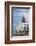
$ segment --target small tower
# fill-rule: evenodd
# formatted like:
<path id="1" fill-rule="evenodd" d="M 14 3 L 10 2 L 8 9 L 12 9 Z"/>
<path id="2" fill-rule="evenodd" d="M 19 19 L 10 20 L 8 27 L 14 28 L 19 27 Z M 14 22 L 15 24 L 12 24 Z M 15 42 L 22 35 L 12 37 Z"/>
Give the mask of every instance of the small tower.
<path id="1" fill-rule="evenodd" d="M 22 19 L 22 23 L 25 23 L 25 17 L 23 15 Z"/>

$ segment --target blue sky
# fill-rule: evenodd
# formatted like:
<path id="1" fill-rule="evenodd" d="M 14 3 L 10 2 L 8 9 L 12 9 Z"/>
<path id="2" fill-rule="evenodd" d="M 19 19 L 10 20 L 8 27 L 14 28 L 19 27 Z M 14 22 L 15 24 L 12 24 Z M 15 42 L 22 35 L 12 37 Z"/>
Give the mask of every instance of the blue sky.
<path id="1" fill-rule="evenodd" d="M 16 30 L 16 26 L 20 23 L 23 16 L 26 18 L 27 18 L 26 21 L 29 20 L 28 17 L 27 13 L 30 11 L 26 9 L 23 9 L 13 8 L 13 32 L 17 31 Z M 26 15 L 27 15 L 27 16 L 26 17 Z"/>

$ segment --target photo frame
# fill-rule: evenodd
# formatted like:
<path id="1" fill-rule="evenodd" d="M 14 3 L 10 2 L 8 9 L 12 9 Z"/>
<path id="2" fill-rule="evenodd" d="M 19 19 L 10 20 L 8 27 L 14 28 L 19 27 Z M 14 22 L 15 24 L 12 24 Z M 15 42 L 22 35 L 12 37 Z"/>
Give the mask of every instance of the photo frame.
<path id="1" fill-rule="evenodd" d="M 33 42 L 34 44 L 35 40 L 35 3 L 29 2 L 18 2 L 6 1 L 5 4 L 5 44 L 11 44 L 15 43 L 13 44 L 18 43 L 32 43 Z"/>

